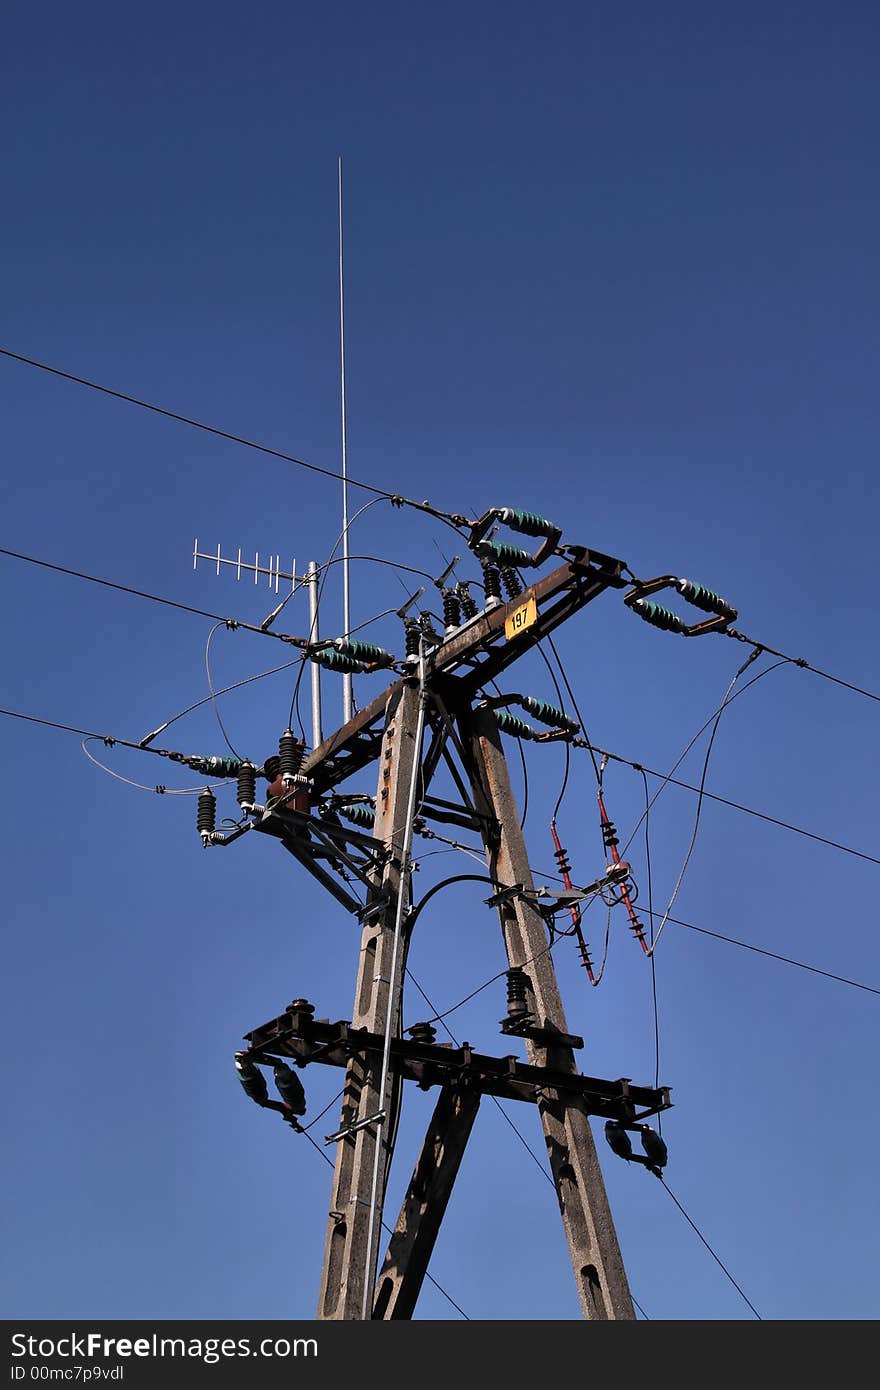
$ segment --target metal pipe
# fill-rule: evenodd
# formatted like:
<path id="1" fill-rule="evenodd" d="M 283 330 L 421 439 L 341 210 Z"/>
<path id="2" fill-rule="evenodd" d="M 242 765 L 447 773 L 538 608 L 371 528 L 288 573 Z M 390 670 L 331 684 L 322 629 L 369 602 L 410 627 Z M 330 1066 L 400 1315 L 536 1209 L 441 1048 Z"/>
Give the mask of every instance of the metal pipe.
<path id="1" fill-rule="evenodd" d="M 312 735 L 312 748 L 318 748 L 323 741 L 321 701 L 321 668 L 317 662 L 311 662 Z M 315 561 L 310 561 L 307 570 L 307 581 L 309 592 L 309 641 L 315 643 L 320 639 L 318 600 L 319 596 L 318 581 L 318 568 Z"/>
<path id="2" fill-rule="evenodd" d="M 413 830 L 417 807 L 418 788 L 422 771 L 422 757 L 427 699 L 424 638 L 419 639 L 419 701 L 412 770 L 405 821 L 395 918 L 388 1002 L 385 1026 L 380 1080 L 378 1092 L 381 1118 L 377 1121 L 371 1190 L 362 1311 L 362 1320 L 370 1320 L 374 1297 L 377 1257 L 376 1240 L 379 1224 L 378 1186 L 385 1125 L 385 1098 L 388 1082 L 394 1014 L 397 997 L 396 982 L 405 907 L 409 903 Z"/>
<path id="3" fill-rule="evenodd" d="M 343 237 L 342 156 L 338 160 L 338 227 L 339 273 L 340 345 L 341 392 L 342 505 L 342 530 L 343 552 L 342 560 L 343 582 L 343 637 L 348 638 L 350 631 L 350 588 L 348 522 L 348 480 L 347 465 L 344 312 Z M 343 723 L 348 723 L 353 714 L 353 690 L 351 673 L 343 675 Z"/>

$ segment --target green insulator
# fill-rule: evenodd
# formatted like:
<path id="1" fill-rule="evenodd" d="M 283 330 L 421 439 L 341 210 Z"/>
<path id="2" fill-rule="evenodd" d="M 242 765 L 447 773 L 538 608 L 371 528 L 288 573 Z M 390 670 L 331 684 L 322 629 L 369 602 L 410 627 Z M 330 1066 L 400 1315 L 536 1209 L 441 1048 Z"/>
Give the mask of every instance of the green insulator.
<path id="1" fill-rule="evenodd" d="M 266 1079 L 262 1072 L 251 1059 L 238 1052 L 235 1057 L 235 1067 L 238 1078 L 246 1094 L 258 1104 L 263 1104 L 268 1098 L 268 1091 Z"/>
<path id="2" fill-rule="evenodd" d="M 535 559 L 530 553 L 522 548 L 504 542 L 494 541 L 485 541 L 479 543 L 476 548 L 476 552 L 481 558 L 500 566 L 507 566 L 519 568 L 535 566 Z"/>
<path id="3" fill-rule="evenodd" d="M 338 650 L 333 646 L 309 652 L 310 659 L 326 669 L 343 673 L 361 673 L 364 669 L 363 663 Z"/>
<path id="4" fill-rule="evenodd" d="M 381 665 L 392 665 L 395 659 L 393 655 L 377 645 L 358 640 L 340 638 L 335 639 L 333 646 L 340 653 L 362 662 Z"/>
<path id="5" fill-rule="evenodd" d="M 375 813 L 372 806 L 361 803 L 353 803 L 339 807 L 340 814 L 352 822 L 365 828 L 372 830 L 375 822 Z"/>
<path id="6" fill-rule="evenodd" d="M 716 593 L 697 583 L 686 579 L 679 579 L 675 586 L 679 593 L 694 606 L 706 612 L 733 620 L 738 616 L 737 611 Z"/>
<path id="7" fill-rule="evenodd" d="M 560 529 L 547 519 L 537 514 L 517 509 L 501 508 L 499 512 L 499 518 L 512 529 L 524 534 L 535 536 L 557 536 Z"/>
<path id="8" fill-rule="evenodd" d="M 242 765 L 242 760 L 235 758 L 214 756 L 208 757 L 192 756 L 184 760 L 187 766 L 194 771 L 206 776 L 224 778 L 237 776 L 239 769 Z"/>
<path id="9" fill-rule="evenodd" d="M 530 696 L 524 696 L 519 700 L 522 707 L 540 722 L 550 727 L 569 730 L 576 733 L 580 726 L 565 715 L 562 710 L 553 705 Z"/>
<path id="10" fill-rule="evenodd" d="M 306 1099 L 303 1086 L 297 1074 L 284 1062 L 276 1061 L 274 1068 L 274 1079 L 276 1087 L 283 1102 L 290 1107 L 293 1114 L 300 1116 L 306 1113 Z"/>
<path id="11" fill-rule="evenodd" d="M 537 732 L 522 720 L 511 714 L 507 709 L 499 708 L 494 711 L 499 729 L 511 736 L 526 740 L 533 740 L 538 737 Z"/>
<path id="12" fill-rule="evenodd" d="M 687 625 L 683 620 L 670 610 L 638 598 L 632 605 L 634 609 L 644 620 L 661 629 L 679 633 L 685 632 Z"/>

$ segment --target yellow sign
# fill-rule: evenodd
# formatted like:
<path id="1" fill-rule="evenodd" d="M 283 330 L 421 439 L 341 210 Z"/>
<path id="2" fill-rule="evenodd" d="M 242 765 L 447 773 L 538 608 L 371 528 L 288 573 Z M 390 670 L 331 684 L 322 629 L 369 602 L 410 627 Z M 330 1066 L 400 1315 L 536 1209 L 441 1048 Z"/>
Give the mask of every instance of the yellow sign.
<path id="1" fill-rule="evenodd" d="M 512 611 L 505 620 L 505 633 L 507 640 L 511 640 L 525 631 L 536 623 L 538 615 L 537 605 L 534 597 L 530 597 L 527 601 Z"/>

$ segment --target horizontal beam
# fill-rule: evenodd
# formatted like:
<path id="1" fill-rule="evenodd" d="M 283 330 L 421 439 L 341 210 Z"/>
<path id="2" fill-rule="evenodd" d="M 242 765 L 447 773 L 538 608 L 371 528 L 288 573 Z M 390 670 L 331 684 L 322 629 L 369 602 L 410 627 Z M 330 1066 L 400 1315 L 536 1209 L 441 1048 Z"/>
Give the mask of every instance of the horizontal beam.
<path id="1" fill-rule="evenodd" d="M 435 1085 L 468 1085 L 485 1094 L 531 1103 L 541 1102 L 549 1089 L 578 1097 L 587 1113 L 631 1123 L 670 1106 L 669 1089 L 633 1086 L 627 1078 L 608 1080 L 520 1062 L 515 1056 L 494 1057 L 474 1052 L 467 1042 L 460 1047 L 402 1039 L 391 1039 L 391 1071 L 426 1090 Z M 273 1053 L 292 1058 L 302 1067 L 312 1061 L 345 1068 L 353 1055 L 382 1052 L 385 1036 L 352 1027 L 347 1021 L 314 1020 L 308 1007 L 290 1010 L 245 1035 L 250 1045 L 247 1054 L 254 1062 L 271 1062 Z"/>

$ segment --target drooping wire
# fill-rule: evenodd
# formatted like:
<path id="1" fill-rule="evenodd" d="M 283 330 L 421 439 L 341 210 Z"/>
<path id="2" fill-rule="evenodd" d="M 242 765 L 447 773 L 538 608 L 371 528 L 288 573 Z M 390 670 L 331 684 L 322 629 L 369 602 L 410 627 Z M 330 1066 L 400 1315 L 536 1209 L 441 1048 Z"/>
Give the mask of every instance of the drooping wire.
<path id="1" fill-rule="evenodd" d="M 731 693 L 739 678 L 760 654 L 757 649 L 752 651 L 736 672 L 729 685 L 714 720 L 704 759 L 699 787 L 697 807 L 691 837 L 683 863 L 663 917 L 657 930 L 648 953 L 653 957 L 654 953 L 680 889 L 694 849 L 699 829 L 706 778 L 713 745 L 723 713 L 729 701 Z"/>
<path id="2" fill-rule="evenodd" d="M 601 786 L 601 775 L 595 755 L 592 748 L 592 742 L 589 737 L 588 729 L 562 662 L 552 637 L 548 634 L 546 639 L 556 660 L 563 683 L 567 691 L 576 717 L 581 727 L 581 731 L 584 739 L 588 745 L 596 779 L 597 785 Z"/>
<path id="3" fill-rule="evenodd" d="M 0 347 L 0 355 L 26 365 L 177 422 L 333 479 L 343 480 L 343 475 L 335 470 L 314 464 L 257 442 L 172 411 L 141 399 L 5 348 Z M 460 534 L 466 522 L 465 518 L 433 508 L 428 502 L 419 502 L 348 476 L 348 485 L 370 492 L 398 506 L 406 506 L 428 514 L 450 526 Z"/>
<path id="4" fill-rule="evenodd" d="M 719 1267 L 750 1309 L 757 1320 L 763 1320 L 761 1315 L 697 1226 L 673 1192 L 668 1186 L 664 1178 L 660 1176 L 659 1180 L 679 1211 L 691 1227 Z"/>
<path id="5" fill-rule="evenodd" d="M 301 1127 L 304 1132 L 313 1128 L 324 1116 L 343 1096 L 345 1091 L 345 1087 L 343 1087 L 306 1126 Z"/>
<path id="6" fill-rule="evenodd" d="M 650 946 L 649 955 L 651 967 L 651 978 L 655 1051 L 655 1089 L 659 1088 L 660 1060 L 660 1047 L 659 1018 L 656 977 L 656 964 L 653 949 L 655 936 L 654 928 L 652 869 L 650 843 L 650 806 L 649 789 L 646 774 L 642 771 L 642 776 L 645 798 L 644 838 L 645 846 Z M 658 1113 L 658 1130 L 662 1137 L 662 1116 Z"/>
<path id="7" fill-rule="evenodd" d="M 102 741 L 99 736 L 90 736 L 83 739 L 81 746 L 88 760 L 101 770 L 117 780 L 136 789 L 143 790 L 154 794 L 174 796 L 179 795 L 197 795 L 206 789 L 204 783 L 192 788 L 174 789 L 168 788 L 161 784 L 152 786 L 140 783 L 128 778 L 105 765 L 91 753 L 86 745 L 91 741 Z M 226 780 L 211 784 L 211 791 L 226 784 Z"/>
<path id="8" fill-rule="evenodd" d="M 647 768 L 643 769 L 650 775 L 662 777 L 662 783 L 651 799 L 648 810 L 651 809 L 666 785 L 680 785 L 686 789 L 699 793 L 699 789 L 687 784 L 677 782 L 672 775 L 682 763 L 703 733 L 714 723 L 727 705 L 731 704 L 755 684 L 785 663 L 784 659 L 766 668 L 752 678 L 734 694 L 730 695 L 730 686 L 721 703 L 695 733 L 681 753 L 667 775 L 659 774 Z M 635 837 L 644 819 L 644 813 L 637 822 L 623 848 L 624 854 Z M 722 799 L 704 791 L 703 795 L 715 800 Z M 610 753 L 605 755 L 615 762 L 621 760 Z M 746 667 L 741 667 L 734 678 L 734 684 L 741 672 Z M 631 764 L 638 771 L 642 770 L 641 765 Z"/>
<path id="9" fill-rule="evenodd" d="M 234 757 L 244 760 L 241 755 L 232 744 L 222 719 L 217 702 L 216 694 L 213 684 L 210 663 L 210 649 L 214 635 L 220 628 L 226 625 L 219 621 L 211 629 L 208 635 L 205 648 L 205 666 L 212 707 L 223 737 L 229 749 Z"/>
<path id="10" fill-rule="evenodd" d="M 840 975 L 766 949 L 674 917 L 670 915 L 667 921 L 749 951 L 804 970 L 843 984 L 880 996 L 880 988 Z M 458 851 L 468 855 L 482 864 L 484 860 L 471 848 L 433 832 L 433 838 L 442 839 L 449 849 L 430 851 L 419 858 L 424 859 L 433 855 Z M 538 878 L 545 878 L 562 883 L 562 878 L 554 872 L 536 869 L 532 871 Z M 660 916 L 653 912 L 653 917 Z"/>

